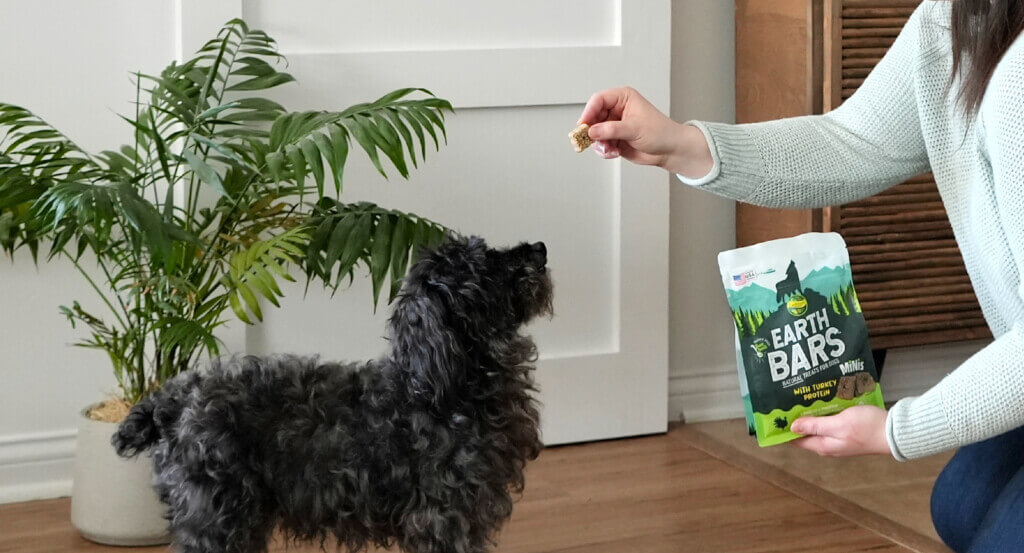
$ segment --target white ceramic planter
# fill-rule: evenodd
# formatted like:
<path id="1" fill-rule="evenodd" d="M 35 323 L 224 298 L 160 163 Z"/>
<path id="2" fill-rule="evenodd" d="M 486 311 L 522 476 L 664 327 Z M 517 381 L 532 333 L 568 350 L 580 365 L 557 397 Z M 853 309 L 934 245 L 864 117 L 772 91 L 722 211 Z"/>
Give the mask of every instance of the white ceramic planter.
<path id="1" fill-rule="evenodd" d="M 85 415 L 89 408 L 81 412 L 76 448 L 71 505 L 71 523 L 86 539 L 103 544 L 126 546 L 156 545 L 169 543 L 168 525 L 164 515 L 166 508 L 159 500 L 157 494 L 151 485 L 152 464 L 149 454 L 142 454 L 132 459 L 123 459 L 117 455 L 111 443 L 111 437 L 117 428 L 117 424 L 92 420 Z"/>

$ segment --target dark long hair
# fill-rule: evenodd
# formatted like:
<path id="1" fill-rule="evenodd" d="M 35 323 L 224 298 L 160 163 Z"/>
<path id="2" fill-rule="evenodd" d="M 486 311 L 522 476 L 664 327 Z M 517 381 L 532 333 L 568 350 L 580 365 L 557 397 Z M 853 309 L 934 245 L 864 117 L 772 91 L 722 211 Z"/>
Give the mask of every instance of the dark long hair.
<path id="1" fill-rule="evenodd" d="M 997 65 L 1006 51 L 1024 28 L 1024 0 L 953 0 L 951 22 L 953 61 L 953 71 L 951 79 L 959 75 L 962 79 L 957 99 L 966 113 L 973 114 L 978 110 L 987 87 Z"/>

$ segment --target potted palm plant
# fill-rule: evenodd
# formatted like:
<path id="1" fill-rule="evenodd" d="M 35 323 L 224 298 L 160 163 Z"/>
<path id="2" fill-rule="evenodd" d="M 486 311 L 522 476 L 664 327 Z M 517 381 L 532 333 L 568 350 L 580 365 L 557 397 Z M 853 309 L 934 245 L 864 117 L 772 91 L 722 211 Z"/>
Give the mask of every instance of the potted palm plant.
<path id="1" fill-rule="evenodd" d="M 134 140 L 116 150 L 90 153 L 23 107 L 0 103 L 0 244 L 8 254 L 27 247 L 38 262 L 40 246 L 48 246 L 47 259 L 60 258 L 72 263 L 97 294 L 91 303 L 76 301 L 60 308 L 72 325 L 82 325 L 89 335 L 77 345 L 100 350 L 108 356 L 118 387 L 118 396 L 82 410 L 72 501 L 72 522 L 86 537 L 107 543 L 132 544 L 157 543 L 166 540 L 162 511 L 149 484 L 149 462 L 117 459 L 109 442 L 114 426 L 129 406 L 201 359 L 222 353 L 217 332 L 232 316 L 248 324 L 261 318 L 264 301 L 276 305 L 282 294 L 279 283 L 300 275 L 335 289 L 361 265 L 369 269 L 375 306 L 386 284 L 393 299 L 415 247 L 441 241 L 445 228 L 425 218 L 364 202 L 342 203 L 343 172 L 350 149 L 357 145 L 383 175 L 388 164 L 404 178 L 444 136 L 444 114 L 452 105 L 422 89 L 403 89 L 341 111 L 291 111 L 257 93 L 295 80 L 278 68 L 283 60 L 272 38 L 233 19 L 189 61 L 169 64 L 159 75 L 136 74 L 135 112 L 121 117 L 133 128 Z"/>

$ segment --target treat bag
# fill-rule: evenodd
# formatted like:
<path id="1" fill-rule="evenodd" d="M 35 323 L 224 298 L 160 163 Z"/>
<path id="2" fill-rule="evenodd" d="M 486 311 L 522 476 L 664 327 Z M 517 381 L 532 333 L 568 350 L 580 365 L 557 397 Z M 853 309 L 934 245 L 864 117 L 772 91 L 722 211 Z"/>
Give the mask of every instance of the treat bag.
<path id="1" fill-rule="evenodd" d="M 800 437 L 789 430 L 792 421 L 803 415 L 819 416 L 833 414 L 853 405 L 884 406 L 864 321 L 853 284 L 848 254 L 842 237 L 835 233 L 808 233 L 796 237 L 772 241 L 723 252 L 719 256 L 719 264 L 735 326 L 741 385 L 749 394 L 750 414 L 759 444 L 763 446 L 779 444 Z"/>

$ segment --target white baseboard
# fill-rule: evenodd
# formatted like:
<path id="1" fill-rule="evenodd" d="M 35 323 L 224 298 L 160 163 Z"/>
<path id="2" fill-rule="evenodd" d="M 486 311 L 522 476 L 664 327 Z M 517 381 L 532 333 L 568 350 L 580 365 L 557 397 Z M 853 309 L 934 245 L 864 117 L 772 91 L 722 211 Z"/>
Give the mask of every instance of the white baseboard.
<path id="1" fill-rule="evenodd" d="M 70 495 L 75 442 L 77 431 L 72 429 L 58 431 L 6 436 L 0 437 L 0 504 L 65 496 Z"/>
<path id="2" fill-rule="evenodd" d="M 669 416 L 672 421 L 686 421 L 693 422 L 743 417 L 743 408 L 739 393 L 738 378 L 735 367 L 726 366 L 704 370 L 696 374 L 682 375 L 670 375 L 669 384 Z"/>

